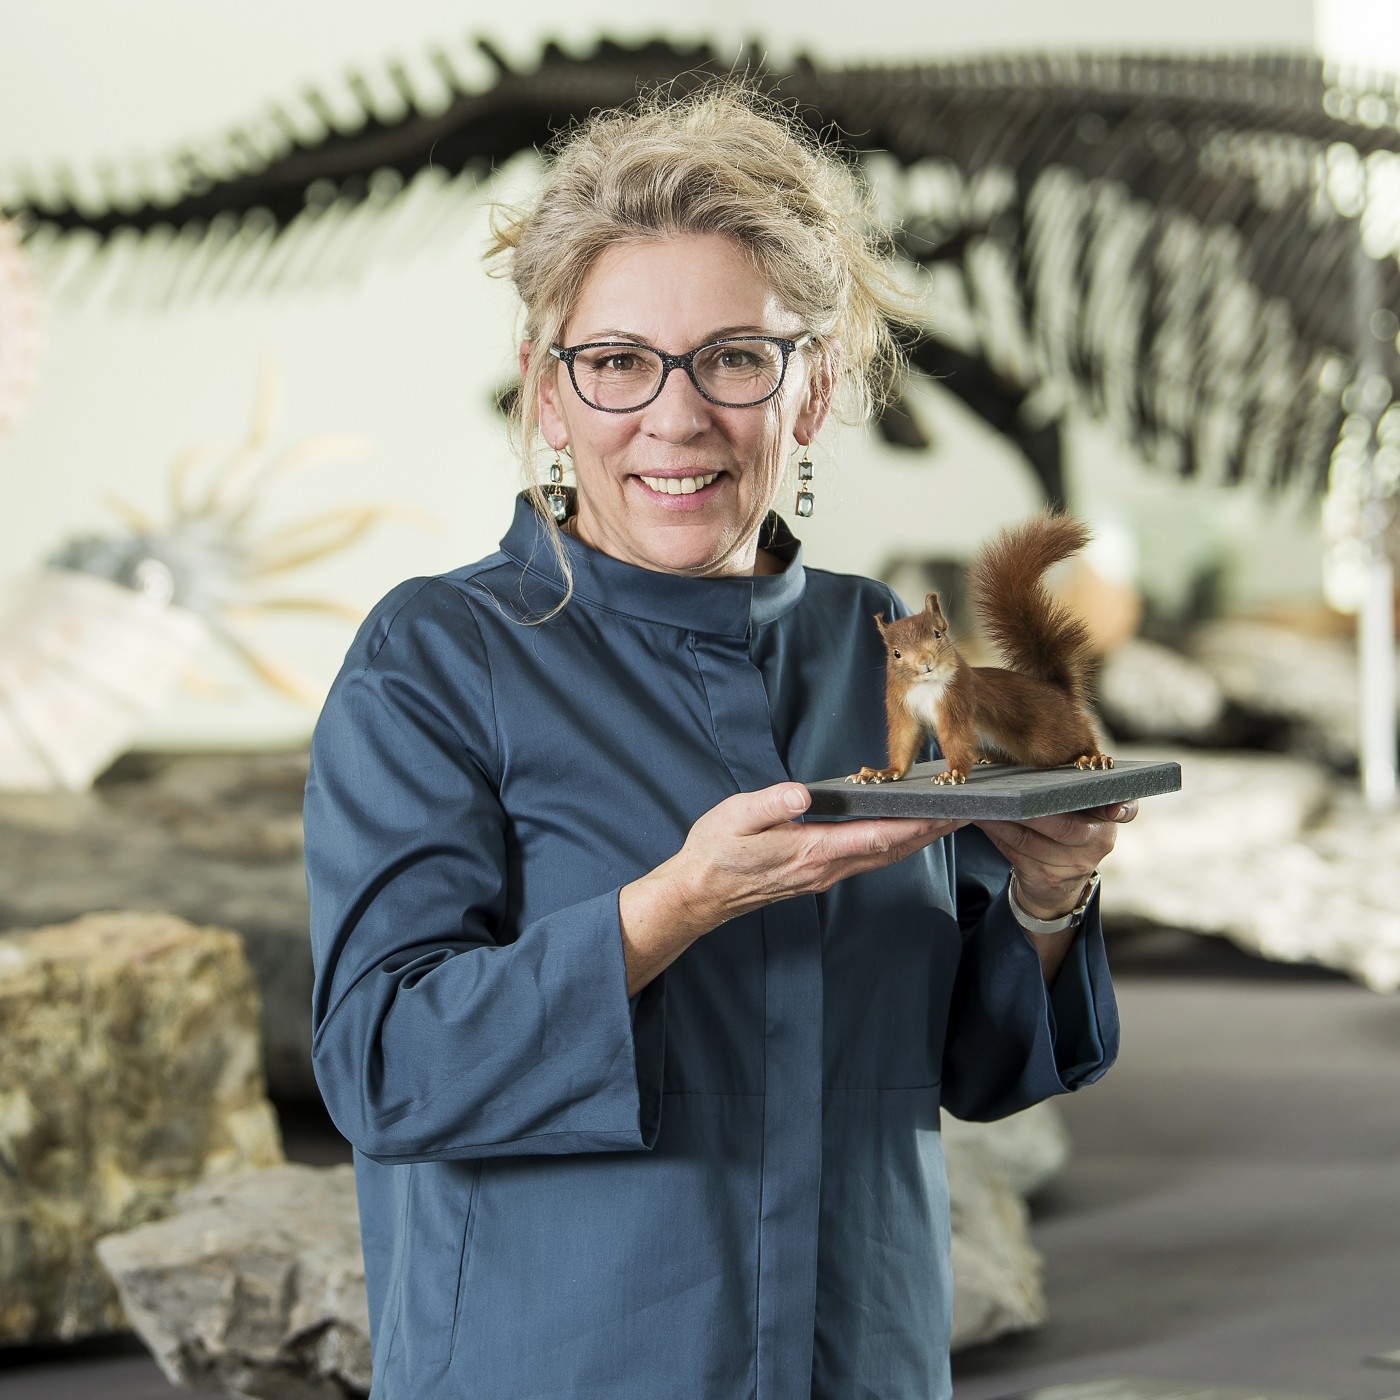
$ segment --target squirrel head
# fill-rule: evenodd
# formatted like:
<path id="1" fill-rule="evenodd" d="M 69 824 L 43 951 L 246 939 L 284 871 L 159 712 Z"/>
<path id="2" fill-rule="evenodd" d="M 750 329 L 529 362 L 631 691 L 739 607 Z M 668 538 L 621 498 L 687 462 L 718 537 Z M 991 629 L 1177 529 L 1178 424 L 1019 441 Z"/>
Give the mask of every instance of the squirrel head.
<path id="1" fill-rule="evenodd" d="M 882 613 L 875 616 L 877 627 L 885 644 L 891 674 L 906 675 L 911 681 L 930 674 L 945 673 L 956 666 L 956 653 L 948 632 L 948 624 L 936 592 L 930 592 L 926 597 L 924 611 L 892 622 L 886 622 Z"/>

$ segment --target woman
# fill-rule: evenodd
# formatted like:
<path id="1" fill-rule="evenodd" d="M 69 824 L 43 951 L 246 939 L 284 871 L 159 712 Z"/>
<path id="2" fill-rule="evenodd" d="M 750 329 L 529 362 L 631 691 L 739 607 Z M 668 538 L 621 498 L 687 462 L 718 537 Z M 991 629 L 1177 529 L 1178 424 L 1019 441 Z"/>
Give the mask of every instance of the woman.
<path id="1" fill-rule="evenodd" d="M 499 553 L 450 574 L 397 587 L 365 622 L 316 728 L 305 818 L 316 959 L 314 1066 L 332 1116 L 355 1149 L 378 1397 L 935 1397 L 948 1395 L 949 1225 L 938 1111 L 993 1118 L 1100 1076 L 1116 1053 L 1116 1020 L 1094 900 L 1080 926 L 1032 938 L 1007 907 L 1008 857 L 1029 913 L 1049 921 L 1074 910 L 1130 809 L 976 829 L 927 820 L 805 824 L 806 779 L 851 771 L 883 748 L 883 651 L 870 615 L 903 611 L 884 585 L 805 568 L 798 543 L 772 510 L 790 442 L 806 452 L 842 391 L 864 404 L 894 363 L 887 327 L 902 305 L 864 231 L 859 192 L 847 167 L 741 89 L 595 117 L 556 152 L 536 207 L 507 219 L 497 237 L 527 311 L 521 436 L 571 455 L 576 491 L 526 491 Z"/>

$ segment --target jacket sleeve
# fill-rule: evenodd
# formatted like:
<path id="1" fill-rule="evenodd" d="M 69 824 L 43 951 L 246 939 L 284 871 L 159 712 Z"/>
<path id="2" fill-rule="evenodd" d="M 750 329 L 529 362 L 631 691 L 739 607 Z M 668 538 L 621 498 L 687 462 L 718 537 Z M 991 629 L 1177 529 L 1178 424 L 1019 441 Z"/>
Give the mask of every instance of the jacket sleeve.
<path id="1" fill-rule="evenodd" d="M 944 1053 L 943 1106 L 967 1121 L 988 1121 L 1006 1116 L 1053 1095 L 1072 1091 L 1100 1078 L 1112 1064 L 1120 1047 L 1118 1014 L 1105 953 L 1097 892 L 1053 986 L 1046 988 L 1037 951 L 1012 914 L 1007 901 L 1008 864 L 981 831 L 969 826 L 954 834 L 956 900 L 963 947 L 954 989 Z"/>
<path id="2" fill-rule="evenodd" d="M 628 1004 L 616 887 L 519 924 L 509 817 L 500 804 L 494 705 L 488 659 L 467 598 L 444 582 L 416 580 L 391 593 L 361 629 L 315 728 L 304 815 L 313 958 L 313 1066 L 328 1109 L 339 1130 L 361 1153 L 382 1162 L 640 1149 L 653 1145 L 659 1124 L 664 1000 L 659 978 Z"/>

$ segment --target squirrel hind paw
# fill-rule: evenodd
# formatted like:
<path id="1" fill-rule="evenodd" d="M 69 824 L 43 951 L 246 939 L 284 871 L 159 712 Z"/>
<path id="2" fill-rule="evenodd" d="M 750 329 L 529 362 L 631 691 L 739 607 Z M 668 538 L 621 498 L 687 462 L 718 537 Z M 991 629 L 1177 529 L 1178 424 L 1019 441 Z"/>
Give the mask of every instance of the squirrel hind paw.
<path id="1" fill-rule="evenodd" d="M 858 784 L 870 784 L 888 781 L 897 781 L 902 774 L 893 769 L 874 769 L 864 765 L 857 773 L 849 775 L 845 781 Z"/>
<path id="2" fill-rule="evenodd" d="M 1097 752 L 1090 754 L 1084 754 L 1075 760 L 1075 766 L 1082 770 L 1106 770 L 1114 768 L 1114 760 L 1110 756 Z"/>
<path id="3" fill-rule="evenodd" d="M 951 768 L 946 771 L 935 775 L 932 780 L 935 784 L 944 785 L 962 784 L 966 782 L 966 775 L 961 769 Z"/>

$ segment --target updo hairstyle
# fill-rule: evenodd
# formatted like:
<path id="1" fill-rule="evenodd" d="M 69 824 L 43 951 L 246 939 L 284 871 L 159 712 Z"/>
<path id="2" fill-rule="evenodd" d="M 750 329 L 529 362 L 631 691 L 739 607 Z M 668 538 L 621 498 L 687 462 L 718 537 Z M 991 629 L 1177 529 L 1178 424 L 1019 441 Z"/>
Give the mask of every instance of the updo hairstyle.
<path id="1" fill-rule="evenodd" d="M 835 384 L 833 411 L 848 421 L 862 422 L 889 393 L 902 363 L 894 331 L 915 321 L 910 297 L 890 276 L 886 237 L 874 217 L 869 197 L 857 170 L 783 107 L 739 80 L 718 81 L 678 100 L 655 91 L 628 108 L 600 112 L 557 137 L 545 156 L 544 186 L 532 208 L 494 210 L 489 256 L 498 274 L 511 276 L 525 310 L 523 334 L 531 346 L 513 424 L 534 504 L 546 520 L 550 519 L 534 460 L 540 380 L 558 364 L 547 351 L 558 343 L 598 256 L 618 242 L 691 234 L 724 234 L 747 250 L 761 276 L 815 337 L 804 353 L 825 357 Z"/>

